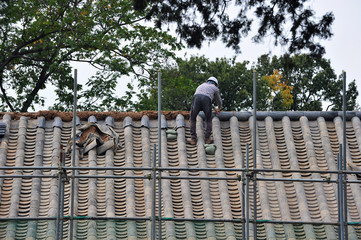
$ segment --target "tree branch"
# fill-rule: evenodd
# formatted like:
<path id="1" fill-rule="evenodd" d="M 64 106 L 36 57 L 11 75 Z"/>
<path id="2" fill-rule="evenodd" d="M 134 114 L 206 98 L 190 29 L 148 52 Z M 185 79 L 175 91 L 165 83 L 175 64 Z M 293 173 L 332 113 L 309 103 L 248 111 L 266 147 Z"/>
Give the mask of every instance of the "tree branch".
<path id="1" fill-rule="evenodd" d="M 15 110 L 8 97 L 6 93 L 6 91 L 3 87 L 2 83 L 3 81 L 2 77 L 1 75 L 0 82 L 1 82 L 0 86 L 3 96 L 3 97 L 5 100 L 5 101 L 13 113 L 14 111 L 15 113 Z"/>
<path id="2" fill-rule="evenodd" d="M 50 75 L 50 73 L 46 74 L 46 73 L 49 68 L 49 66 L 52 64 L 47 64 L 49 65 L 44 66 L 41 72 L 38 80 L 35 87 L 34 88 L 31 93 L 27 96 L 27 100 L 24 103 L 20 111 L 23 112 L 27 112 L 39 90 L 43 87 L 46 81 Z"/>

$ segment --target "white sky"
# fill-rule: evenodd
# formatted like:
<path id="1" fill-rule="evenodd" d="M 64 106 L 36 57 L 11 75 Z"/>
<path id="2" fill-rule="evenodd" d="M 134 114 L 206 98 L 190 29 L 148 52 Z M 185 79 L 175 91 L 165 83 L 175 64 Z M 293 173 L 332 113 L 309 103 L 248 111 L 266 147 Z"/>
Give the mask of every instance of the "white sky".
<path id="1" fill-rule="evenodd" d="M 324 13 L 333 11 L 335 18 L 332 28 L 334 35 L 330 40 L 324 40 L 320 43 L 325 47 L 326 51 L 325 58 L 330 59 L 331 65 L 335 71 L 336 75 L 340 75 L 344 69 L 346 72 L 346 78 L 347 84 L 355 79 L 358 87 L 359 94 L 361 94 L 361 0 L 348 0 L 344 1 L 336 0 L 313 0 L 309 2 L 311 6 L 316 12 L 317 16 L 322 16 Z M 285 53 L 282 48 L 275 48 L 270 40 L 265 40 L 263 44 L 256 44 L 251 42 L 250 37 L 241 43 L 241 54 L 237 55 L 237 60 L 242 61 L 247 60 L 254 63 L 261 54 L 269 53 L 279 56 Z M 233 50 L 225 48 L 222 43 L 216 43 L 204 44 L 205 46 L 201 50 L 193 49 L 183 50 L 180 54 L 182 57 L 186 51 L 187 56 L 194 55 L 204 55 L 213 60 L 216 58 L 225 57 L 230 58 L 236 55 Z M 361 96 L 358 96 L 358 102 L 361 106 Z"/>
<path id="2" fill-rule="evenodd" d="M 325 58 L 330 59 L 331 65 L 335 71 L 336 75 L 340 75 L 344 69 L 346 72 L 347 80 L 347 84 L 355 78 L 359 93 L 361 94 L 361 0 L 348 0 L 344 1 L 336 0 L 311 0 L 310 5 L 316 12 L 317 16 L 320 16 L 327 12 L 333 11 L 335 18 L 332 28 L 334 35 L 330 40 L 325 40 L 320 43 L 326 48 Z M 271 40 L 266 40 L 261 44 L 256 44 L 251 41 L 252 33 L 249 37 L 243 40 L 240 46 L 242 53 L 237 55 L 237 61 L 241 61 L 247 60 L 251 62 L 255 62 L 259 56 L 266 53 L 270 53 L 278 56 L 284 53 L 282 49 L 274 47 Z M 232 49 L 228 49 L 224 47 L 223 43 L 219 42 L 204 43 L 202 49 L 186 49 L 179 52 L 178 56 L 182 57 L 186 52 L 188 58 L 192 55 L 203 55 L 212 60 L 223 57 L 230 58 L 236 55 Z M 85 83 L 88 78 L 96 71 L 83 64 L 73 64 L 74 67 L 78 69 L 78 82 Z M 47 101 L 50 106 L 54 101 L 53 94 L 47 94 L 53 90 L 48 89 L 42 94 L 46 95 Z M 120 95 L 124 93 L 126 89 L 126 83 L 122 83 L 117 90 Z M 361 105 L 361 97 L 360 95 L 357 102 Z M 127 81 L 126 77 L 124 80 Z"/>

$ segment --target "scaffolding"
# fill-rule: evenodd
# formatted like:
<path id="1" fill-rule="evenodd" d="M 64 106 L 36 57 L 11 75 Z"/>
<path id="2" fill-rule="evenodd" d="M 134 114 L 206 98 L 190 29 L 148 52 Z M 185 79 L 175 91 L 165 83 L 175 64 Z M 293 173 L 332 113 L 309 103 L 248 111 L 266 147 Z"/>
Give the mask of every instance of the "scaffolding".
<path id="1" fill-rule="evenodd" d="M 69 239 L 74 239 L 74 221 L 81 220 L 114 220 L 151 221 L 151 240 L 162 239 L 162 223 L 167 221 L 180 222 L 190 221 L 195 222 L 199 221 L 204 222 L 228 222 L 241 223 L 242 227 L 242 239 L 249 239 L 251 229 L 253 229 L 253 238 L 257 240 L 257 224 L 292 224 L 329 225 L 338 226 L 338 233 L 339 239 L 348 239 L 348 226 L 355 225 L 361 226 L 361 222 L 347 222 L 347 195 L 346 184 L 360 184 L 361 180 L 348 180 L 347 176 L 350 174 L 361 174 L 361 171 L 352 171 L 346 170 L 346 133 L 345 88 L 346 76 L 345 71 L 343 74 L 344 82 L 343 143 L 339 145 L 339 152 L 337 156 L 338 169 L 333 171 L 331 170 L 317 170 L 273 169 L 257 168 L 256 144 L 256 137 L 253 137 L 253 167 L 250 166 L 250 146 L 246 144 L 246 158 L 241 160 L 242 165 L 241 168 L 200 168 L 162 167 L 161 152 L 161 125 L 160 121 L 161 117 L 161 104 L 160 93 L 158 99 L 158 150 L 156 144 L 153 145 L 153 158 L 151 167 L 79 167 L 75 165 L 76 151 L 75 140 L 76 120 L 76 99 L 77 71 L 75 71 L 74 98 L 73 133 L 73 149 L 72 153 L 71 166 L 65 166 L 65 154 L 62 150 L 59 157 L 60 161 L 58 167 L 43 167 L 39 166 L 31 167 L 9 167 L 1 166 L 0 170 L 17 170 L 21 171 L 30 170 L 34 171 L 34 174 L 15 174 L 11 175 L 7 174 L 0 175 L 0 178 L 21 178 L 25 179 L 32 178 L 53 178 L 58 180 L 58 213 L 57 217 L 48 217 L 26 218 L 22 217 L 10 218 L 0 218 L 0 221 L 28 221 L 51 220 L 56 221 L 57 230 L 56 239 L 63 239 L 63 226 L 65 221 L 70 223 Z M 337 192 L 338 222 L 311 221 L 286 221 L 268 219 L 268 220 L 257 219 L 257 213 L 256 209 L 251 209 L 250 204 L 250 183 L 253 182 L 253 206 L 257 206 L 257 182 L 266 181 L 330 183 L 337 184 Z M 162 179 L 203 180 L 228 180 L 240 181 L 242 184 L 242 201 L 242 217 L 237 219 L 201 218 L 170 218 L 162 217 Z M 143 179 L 147 179 L 152 181 L 152 188 L 153 198 L 152 205 L 152 213 L 150 217 L 79 217 L 75 216 L 74 211 L 75 179 L 89 179 L 91 178 L 102 178 Z M 274 178 L 258 177 L 267 172 L 290 173 L 306 173 L 333 174 L 337 175 L 337 179 L 325 178 L 316 179 L 312 178 L 307 179 L 303 178 L 298 179 Z M 170 176 L 161 174 L 166 171 L 221 172 L 237 172 L 236 177 L 175 176 Z M 121 176 L 117 175 L 94 175 L 88 174 L 82 175 L 78 173 L 83 170 L 86 171 L 94 170 L 111 171 L 117 170 L 130 171 L 143 171 L 143 173 L 149 173 L 142 176 L 126 175 Z M 64 194 L 65 184 L 71 183 L 70 204 L 70 216 L 64 216 Z M 254 83 L 254 87 L 253 136 L 257 136 L 256 85 L 256 71 L 253 75 Z M 57 175 L 47 175 L 35 174 L 35 170 L 42 171 L 46 170 L 53 171 L 57 171 Z M 158 80 L 159 94 L 161 91 L 161 75 L 158 71 Z M 156 195 L 156 189 L 158 189 L 158 198 Z M 158 213 L 156 212 L 157 206 L 158 202 Z M 158 230 L 156 227 L 158 223 Z"/>

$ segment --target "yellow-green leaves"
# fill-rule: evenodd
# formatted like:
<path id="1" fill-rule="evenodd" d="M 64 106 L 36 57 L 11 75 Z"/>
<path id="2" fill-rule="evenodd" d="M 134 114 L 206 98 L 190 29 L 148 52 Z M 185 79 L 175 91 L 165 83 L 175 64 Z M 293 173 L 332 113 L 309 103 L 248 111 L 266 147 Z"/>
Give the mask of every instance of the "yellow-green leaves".
<path id="1" fill-rule="evenodd" d="M 264 76 L 265 80 L 268 82 L 268 86 L 270 87 L 271 92 L 269 96 L 269 100 L 273 100 L 277 95 L 280 95 L 282 99 L 282 107 L 286 109 L 290 108 L 293 102 L 293 97 L 290 91 L 294 88 L 293 87 L 289 85 L 288 81 L 285 79 L 277 69 L 275 69 L 272 75 L 268 75 Z"/>

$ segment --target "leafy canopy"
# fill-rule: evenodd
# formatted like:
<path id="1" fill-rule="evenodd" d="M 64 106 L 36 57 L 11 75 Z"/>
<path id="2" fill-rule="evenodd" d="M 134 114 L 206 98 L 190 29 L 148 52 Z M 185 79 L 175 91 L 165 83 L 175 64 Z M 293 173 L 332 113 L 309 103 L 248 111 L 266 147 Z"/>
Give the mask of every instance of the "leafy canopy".
<path id="1" fill-rule="evenodd" d="M 190 110 L 193 95 L 197 87 L 211 76 L 215 76 L 217 79 L 221 79 L 219 86 L 223 100 L 223 110 L 227 111 L 232 110 L 246 108 L 253 102 L 248 97 L 250 91 L 252 94 L 252 82 L 248 81 L 252 75 L 252 71 L 246 68 L 248 62 L 238 63 L 233 59 L 220 58 L 215 61 L 211 61 L 205 57 L 192 56 L 189 60 L 185 60 L 178 58 L 176 64 L 169 64 L 161 71 L 162 87 L 162 109 L 167 110 Z M 134 108 L 136 111 L 145 110 L 157 110 L 157 97 L 158 93 L 157 88 L 157 79 L 155 74 L 151 79 L 142 79 L 137 87 L 141 90 L 138 94 L 133 90 L 132 94 L 137 94 L 138 101 L 131 104 L 130 108 Z"/>
<path id="2" fill-rule="evenodd" d="M 257 109 L 263 111 L 284 111 L 288 110 L 301 111 L 322 111 L 326 103 L 334 110 L 342 110 L 342 83 L 341 78 L 337 79 L 328 59 L 317 58 L 304 54 L 298 54 L 291 56 L 287 54 L 279 57 L 266 55 L 259 56 L 257 63 L 250 67 L 247 61 L 237 62 L 235 58 L 223 58 L 212 61 L 203 56 L 192 56 L 188 60 L 178 59 L 176 64 L 169 64 L 161 71 L 162 77 L 162 110 L 190 110 L 193 95 L 198 85 L 204 82 L 211 76 L 215 76 L 219 82 L 219 87 L 223 101 L 223 110 L 232 111 L 251 110 L 253 103 L 253 70 L 256 70 L 258 76 L 257 85 Z M 138 86 L 141 90 L 138 94 L 133 90 L 128 92 L 136 94 L 139 100 L 128 104 L 130 109 L 141 110 L 157 110 L 157 78 L 154 74 L 151 80 L 143 79 Z M 354 110 L 358 108 L 356 101 L 358 94 L 354 80 L 348 85 L 347 96 L 347 110 Z"/>
<path id="3" fill-rule="evenodd" d="M 268 75 L 262 76 L 267 82 L 270 89 L 268 98 L 270 101 L 269 105 L 275 110 L 290 109 L 291 106 L 293 102 L 293 96 L 291 95 L 291 91 L 294 87 L 290 86 L 288 82 L 277 69 L 274 69 L 273 73 L 272 75 Z"/>
<path id="4" fill-rule="evenodd" d="M 124 0 L 51 0 L 47 1 L 39 0 L 15 0 L 3 2 L 0 6 L 0 73 L 1 103 L 0 110 L 4 111 L 8 110 L 26 112 L 36 104 L 44 105 L 45 99 L 39 96 L 39 91 L 45 88 L 50 84 L 56 87 L 57 102 L 53 108 L 61 110 L 71 110 L 73 94 L 73 79 L 70 65 L 71 61 L 83 62 L 88 63 L 99 70 L 96 76 L 89 80 L 85 87 L 79 84 L 79 109 L 84 110 L 95 109 L 99 111 L 120 109 L 121 99 L 116 97 L 115 88 L 120 77 L 132 73 L 140 74 L 161 66 L 163 59 L 173 56 L 173 52 L 181 48 L 181 44 L 177 43 L 176 39 L 166 33 L 144 23 L 145 14 L 134 9 L 132 1 Z"/>
<path id="5" fill-rule="evenodd" d="M 267 55 L 263 55 L 258 58 L 257 71 L 262 75 L 268 75 L 272 73 L 274 69 L 278 69 L 288 83 L 292 88 L 291 93 L 293 100 L 289 110 L 300 111 L 321 111 L 326 104 L 326 109 L 332 108 L 332 110 L 342 110 L 342 79 L 337 77 L 331 65 L 330 60 L 325 59 L 306 54 L 297 54 L 292 56 L 288 54 L 284 55 L 279 57 L 275 56 L 271 58 Z M 356 99 L 358 95 L 358 92 L 356 88 L 355 80 L 354 80 L 348 84 L 347 99 L 348 105 L 347 110 L 354 110 L 357 108 Z"/>
<path id="6" fill-rule="evenodd" d="M 132 99 L 132 89 L 122 98 L 116 96 L 115 88 L 122 77 L 133 73 L 140 78 L 152 76 L 150 71 L 160 69 L 164 64 L 163 59 L 174 57 L 173 53 L 182 46 L 175 38 L 160 29 L 175 23 L 177 33 L 181 41 L 185 41 L 189 47 L 201 47 L 204 41 L 213 41 L 219 38 L 229 47 L 239 51 L 242 38 L 246 37 L 254 27 L 253 15 L 258 21 L 257 32 L 253 40 L 260 43 L 266 36 L 272 36 L 276 45 L 287 46 L 291 54 L 306 49 L 313 55 L 321 55 L 325 52 L 319 41 L 332 37 L 331 26 L 334 20 L 333 14 L 329 12 L 317 19 L 314 11 L 307 4 L 307 0 L 274 0 L 270 1 L 254 0 L 245 1 L 239 0 L 230 1 L 208 0 L 178 1 L 172 0 L 39 0 L 15 0 L 3 2 L 0 6 L 0 77 L 1 103 L 0 110 L 7 110 L 24 112 L 34 108 L 34 104 L 45 105 L 45 98 L 39 95 L 39 91 L 51 85 L 55 86 L 56 102 L 52 108 L 64 111 L 71 110 L 73 94 L 73 80 L 70 63 L 74 61 L 89 63 L 100 71 L 84 85 L 79 85 L 78 101 L 80 110 L 124 110 L 130 106 Z M 249 90 L 248 81 L 239 93 L 233 88 L 226 92 L 242 98 L 228 104 L 228 108 L 246 108 L 248 99 L 243 98 Z M 231 60 L 220 60 L 220 71 L 228 67 L 226 62 Z M 178 84 L 173 89 L 181 88 L 178 92 L 189 92 Z M 234 63 L 232 68 L 242 68 L 242 64 Z M 178 81 L 184 84 L 190 84 L 185 78 Z M 231 17 L 233 10 L 238 11 L 237 17 Z M 184 101 L 181 108 L 186 108 Z"/>

